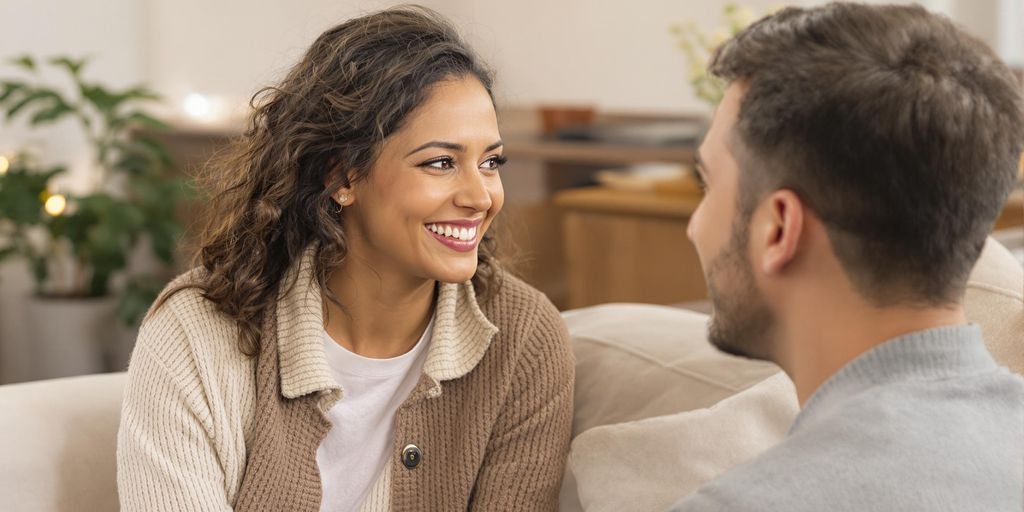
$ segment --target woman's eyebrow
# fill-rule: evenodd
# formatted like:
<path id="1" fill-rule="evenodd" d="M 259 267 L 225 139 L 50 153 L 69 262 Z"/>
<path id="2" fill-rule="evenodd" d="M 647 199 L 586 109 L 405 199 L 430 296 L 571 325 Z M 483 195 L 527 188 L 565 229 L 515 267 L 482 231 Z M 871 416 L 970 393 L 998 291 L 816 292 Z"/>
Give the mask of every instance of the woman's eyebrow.
<path id="1" fill-rule="evenodd" d="M 466 147 L 460 144 L 446 141 L 430 141 L 418 147 L 407 154 L 406 156 L 410 156 L 420 151 L 433 147 L 451 150 L 451 151 L 462 152 L 466 151 Z M 485 148 L 485 152 L 493 150 L 503 146 L 503 142 L 500 140 Z"/>

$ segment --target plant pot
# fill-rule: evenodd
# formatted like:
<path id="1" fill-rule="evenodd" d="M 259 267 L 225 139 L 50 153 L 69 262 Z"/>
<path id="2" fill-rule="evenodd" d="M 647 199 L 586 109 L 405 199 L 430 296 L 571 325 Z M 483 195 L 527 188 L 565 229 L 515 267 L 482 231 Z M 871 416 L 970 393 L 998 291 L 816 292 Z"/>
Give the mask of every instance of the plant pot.
<path id="1" fill-rule="evenodd" d="M 104 353 L 113 335 L 116 324 L 115 313 L 117 301 L 116 297 L 88 298 L 62 298 L 32 297 L 27 301 L 26 308 L 34 373 L 33 377 L 39 379 L 55 378 L 104 372 Z"/>

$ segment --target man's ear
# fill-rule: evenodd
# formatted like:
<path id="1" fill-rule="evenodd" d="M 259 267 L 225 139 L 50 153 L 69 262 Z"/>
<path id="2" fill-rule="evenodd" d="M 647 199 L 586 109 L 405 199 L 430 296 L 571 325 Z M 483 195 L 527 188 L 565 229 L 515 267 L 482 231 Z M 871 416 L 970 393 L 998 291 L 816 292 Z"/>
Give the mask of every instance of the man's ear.
<path id="1" fill-rule="evenodd" d="M 770 275 L 779 273 L 793 260 L 803 235 L 804 223 L 804 206 L 798 195 L 790 189 L 780 189 L 770 194 L 765 200 L 767 214 L 762 217 L 762 228 L 759 232 L 762 239 L 761 263 L 763 272 Z"/>

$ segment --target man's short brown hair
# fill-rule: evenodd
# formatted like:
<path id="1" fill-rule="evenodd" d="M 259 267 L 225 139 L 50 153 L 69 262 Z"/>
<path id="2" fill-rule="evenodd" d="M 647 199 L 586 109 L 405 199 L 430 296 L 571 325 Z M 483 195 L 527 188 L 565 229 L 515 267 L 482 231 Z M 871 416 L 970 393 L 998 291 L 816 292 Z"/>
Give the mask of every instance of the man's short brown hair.
<path id="1" fill-rule="evenodd" d="M 838 2 L 810 9 L 787 8 L 754 24 L 716 50 L 709 71 L 724 79 L 748 84 L 732 141 L 741 169 L 741 212 L 748 217 L 757 199 L 773 189 L 793 189 L 825 225 L 836 254 L 858 290 L 875 304 L 909 303 L 935 305 L 955 303 L 962 296 L 966 279 L 1013 185 L 1024 142 L 1024 117 L 1019 82 L 988 46 L 958 29 L 951 21 L 917 6 L 874 6 Z"/>

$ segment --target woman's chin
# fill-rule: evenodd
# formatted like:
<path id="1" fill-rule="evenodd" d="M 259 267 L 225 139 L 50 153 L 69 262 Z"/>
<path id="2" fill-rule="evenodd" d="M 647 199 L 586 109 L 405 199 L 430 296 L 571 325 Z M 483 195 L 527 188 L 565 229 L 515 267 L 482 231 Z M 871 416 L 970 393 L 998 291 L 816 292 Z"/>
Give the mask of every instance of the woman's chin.
<path id="1" fill-rule="evenodd" d="M 437 271 L 432 273 L 435 280 L 446 283 L 462 283 L 470 280 L 475 275 L 477 268 L 475 260 L 471 266 L 467 265 L 463 268 L 449 268 Z"/>

